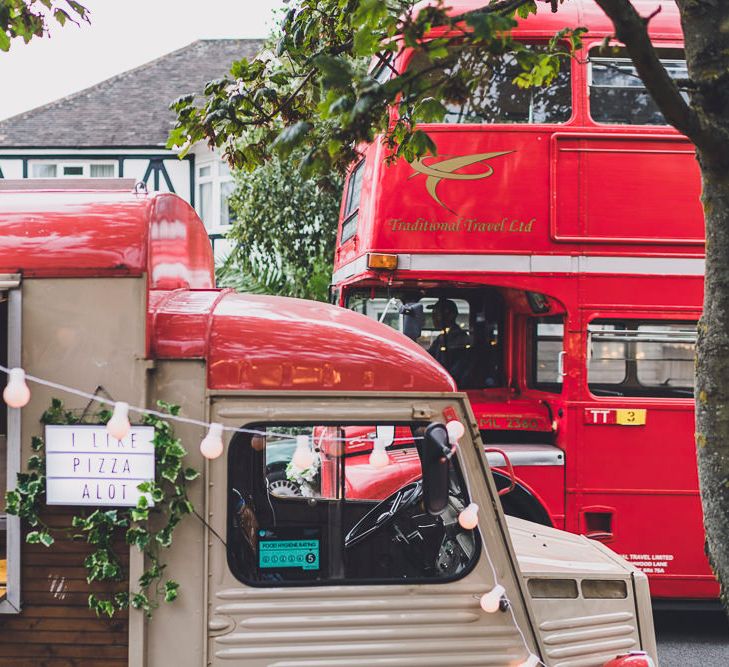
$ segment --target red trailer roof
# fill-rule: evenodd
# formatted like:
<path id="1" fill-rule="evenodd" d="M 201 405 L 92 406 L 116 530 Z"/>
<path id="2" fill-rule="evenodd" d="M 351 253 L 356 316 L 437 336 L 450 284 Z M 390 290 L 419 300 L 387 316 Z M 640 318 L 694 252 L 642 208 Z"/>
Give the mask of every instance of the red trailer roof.
<path id="1" fill-rule="evenodd" d="M 151 288 L 173 289 L 178 287 L 207 288 L 214 286 L 213 261 L 209 239 L 195 212 L 184 200 L 173 194 L 136 194 L 128 191 L 4 190 L 0 193 L 0 273 L 19 273 L 31 277 L 140 276 L 147 272 Z"/>
<path id="2" fill-rule="evenodd" d="M 208 385 L 209 389 L 286 390 L 300 389 L 354 391 L 455 391 L 455 385 L 445 370 L 418 345 L 386 326 L 348 310 L 326 304 L 290 298 L 238 294 L 229 290 L 180 290 L 172 292 L 153 292 L 150 297 L 151 356 L 158 358 L 206 358 L 208 365 Z"/>

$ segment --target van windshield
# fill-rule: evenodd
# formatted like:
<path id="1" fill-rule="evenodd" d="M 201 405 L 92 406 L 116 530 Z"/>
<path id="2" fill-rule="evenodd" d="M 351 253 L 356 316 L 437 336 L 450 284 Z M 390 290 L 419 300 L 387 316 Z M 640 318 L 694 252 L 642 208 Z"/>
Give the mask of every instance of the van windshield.
<path id="1" fill-rule="evenodd" d="M 470 501 L 457 461 L 450 461 L 449 505 L 439 515 L 428 514 L 424 508 L 420 450 L 426 423 L 367 423 L 291 423 L 247 424 L 251 432 L 237 434 L 229 446 L 229 475 L 230 497 L 227 547 L 231 570 L 241 581 L 258 585 L 280 585 L 376 582 L 386 583 L 428 581 L 435 583 L 463 577 L 475 563 L 480 547 L 477 532 L 459 527 L 458 515 Z"/>

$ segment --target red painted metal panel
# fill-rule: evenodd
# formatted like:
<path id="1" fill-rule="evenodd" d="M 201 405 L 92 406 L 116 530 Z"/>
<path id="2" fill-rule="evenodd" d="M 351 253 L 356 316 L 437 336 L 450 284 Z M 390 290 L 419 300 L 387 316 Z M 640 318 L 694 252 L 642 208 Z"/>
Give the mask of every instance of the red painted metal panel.
<path id="1" fill-rule="evenodd" d="M 556 133 L 552 139 L 552 203 L 550 225 L 552 238 L 559 241 L 624 244 L 641 243 L 664 245 L 703 245 L 703 212 L 700 204 L 701 182 L 694 149 L 687 140 L 679 137 L 648 135 L 614 135 Z"/>
<path id="2" fill-rule="evenodd" d="M 444 369 L 419 347 L 408 339 L 360 315 L 326 304 L 286 298 L 238 294 L 216 290 L 204 291 L 179 290 L 151 300 L 152 351 L 159 358 L 201 357 L 208 360 L 208 388 L 213 389 L 309 389 L 363 391 L 452 391 L 455 387 Z"/>
<path id="3" fill-rule="evenodd" d="M 175 195 L 161 194 L 154 197 L 154 207 L 149 232 L 149 276 L 150 288 L 167 290 L 185 287 L 195 289 L 211 288 L 215 286 L 212 251 L 210 241 L 204 226 L 191 206 Z"/>
<path id="4" fill-rule="evenodd" d="M 185 201 L 172 194 L 149 195 L 115 191 L 58 191 L 4 191 L 0 196 L 0 271 L 9 273 L 20 272 L 27 276 L 39 277 L 140 276 L 148 272 L 150 287 L 170 289 L 181 287 L 208 288 L 214 285 L 212 252 L 205 230 L 194 211 Z"/>
<path id="5" fill-rule="evenodd" d="M 124 275 L 142 275 L 146 269 L 147 262 L 146 241 L 153 200 L 146 196 L 115 192 L 17 192 L 5 191 L 0 196 L 0 272 L 21 272 L 27 276 L 42 277 Z"/>

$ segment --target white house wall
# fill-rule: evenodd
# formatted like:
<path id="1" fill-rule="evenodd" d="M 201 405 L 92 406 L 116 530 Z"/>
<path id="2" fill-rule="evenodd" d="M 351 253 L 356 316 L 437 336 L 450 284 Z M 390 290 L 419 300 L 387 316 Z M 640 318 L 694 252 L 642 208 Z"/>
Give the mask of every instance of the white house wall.
<path id="1" fill-rule="evenodd" d="M 171 151 L 159 148 L 120 149 L 106 148 L 91 149 L 43 148 L 0 148 L 0 177 L 7 179 L 33 178 L 35 165 L 39 170 L 41 165 L 55 167 L 55 175 L 61 181 L 65 168 L 82 165 L 83 174 L 74 174 L 75 178 L 91 177 L 91 165 L 114 165 L 113 176 L 145 181 L 149 191 L 174 192 L 191 204 L 204 219 L 218 262 L 230 252 L 231 244 L 224 238 L 229 229 L 229 219 L 223 223 L 223 189 L 232 186 L 233 178 L 217 151 L 212 151 L 204 144 L 198 143 L 186 158 L 180 159 Z M 203 181 L 209 188 L 209 202 L 212 206 L 205 214 L 199 201 L 200 185 Z"/>
<path id="2" fill-rule="evenodd" d="M 23 176 L 23 170 L 22 161 L 4 160 L 0 159 L 0 169 L 4 178 L 9 179 L 21 179 Z"/>

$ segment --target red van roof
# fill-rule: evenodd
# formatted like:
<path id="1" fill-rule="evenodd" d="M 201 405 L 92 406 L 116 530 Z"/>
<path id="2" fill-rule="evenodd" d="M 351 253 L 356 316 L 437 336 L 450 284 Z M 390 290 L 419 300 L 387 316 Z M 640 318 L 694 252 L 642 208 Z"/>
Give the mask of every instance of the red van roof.
<path id="1" fill-rule="evenodd" d="M 0 273 L 19 273 L 31 277 L 138 276 L 148 273 L 150 288 L 172 289 L 181 287 L 206 288 L 214 286 L 213 259 L 208 237 L 194 210 L 183 200 L 175 194 L 151 194 L 114 190 L 103 191 L 55 190 L 4 190 L 0 192 Z"/>
<path id="2" fill-rule="evenodd" d="M 326 304 L 291 298 L 238 294 L 230 290 L 179 290 L 172 292 L 153 292 L 150 296 L 151 357 L 160 358 L 206 358 L 208 368 L 208 388 L 213 389 L 276 390 L 403 391 L 455 391 L 455 385 L 445 370 L 421 347 L 388 327 L 351 311 Z"/>

